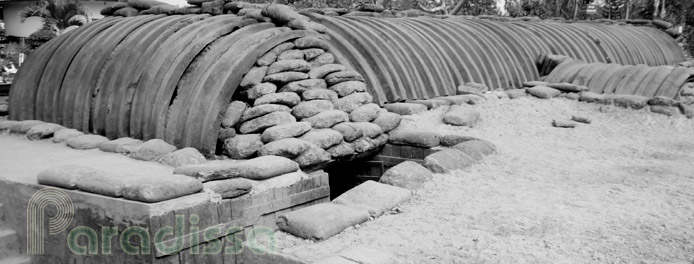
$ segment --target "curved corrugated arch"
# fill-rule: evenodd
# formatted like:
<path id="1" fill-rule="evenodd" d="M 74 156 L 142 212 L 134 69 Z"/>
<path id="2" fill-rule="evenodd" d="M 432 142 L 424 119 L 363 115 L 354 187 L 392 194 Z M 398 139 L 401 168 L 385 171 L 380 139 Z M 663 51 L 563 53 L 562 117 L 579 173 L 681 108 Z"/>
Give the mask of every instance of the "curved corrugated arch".
<path id="1" fill-rule="evenodd" d="M 106 18 L 52 40 L 35 51 L 26 62 L 33 67 L 23 67 L 19 72 L 11 90 L 11 119 L 38 119 L 114 138 L 129 136 L 143 139 L 162 138 L 180 147 L 194 147 L 208 155 L 214 154 L 221 118 L 243 76 L 258 58 L 277 45 L 300 37 L 318 35 L 314 32 L 278 27 L 271 23 L 260 23 L 255 20 L 233 15 L 214 16 L 206 15 L 167 16 L 159 15 L 146 15 L 130 18 Z"/>
<path id="2" fill-rule="evenodd" d="M 128 136 L 143 139 L 160 138 L 179 147 L 195 147 L 207 155 L 214 154 L 223 113 L 241 80 L 258 58 L 277 45 L 297 38 L 319 34 L 311 31 L 295 30 L 234 15 L 204 15 L 145 15 L 129 18 L 106 18 L 55 38 L 32 53 L 16 76 L 10 95 L 10 118 L 19 120 L 38 119 L 113 138 Z M 375 101 L 380 103 L 452 95 L 458 85 L 468 82 L 483 83 L 492 88 L 508 88 L 539 77 L 536 60 L 543 53 L 571 56 L 579 60 L 560 64 L 552 73 L 562 78 L 588 86 L 591 91 L 665 95 L 674 93 L 666 85 L 684 82 L 691 74 L 667 65 L 683 60 L 682 52 L 672 38 L 656 28 L 575 23 L 506 22 L 458 17 L 443 19 L 424 17 L 414 18 L 332 17 L 310 14 L 311 19 L 326 26 L 330 49 L 338 62 L 363 74 Z M 617 64 L 644 65 L 623 67 Z M 585 62 L 594 63 L 592 67 L 585 67 Z M 660 90 L 648 89 L 659 84 Z"/>
<path id="3" fill-rule="evenodd" d="M 546 81 L 551 82 L 562 82 L 571 83 L 588 87 L 589 91 L 597 93 L 609 93 L 631 95 L 638 95 L 647 97 L 662 96 L 672 98 L 676 98 L 683 86 L 694 79 L 694 69 L 664 65 L 653 67 L 645 64 L 633 65 L 627 65 L 596 63 L 588 63 L 578 60 L 565 62 L 556 67 L 547 77 Z"/>
<path id="4" fill-rule="evenodd" d="M 441 19 L 426 17 L 389 19 L 354 16 L 337 17 L 309 14 L 313 21 L 326 25 L 332 49 L 340 63 L 351 66 L 363 73 L 375 99 L 378 103 L 415 99 L 422 99 L 453 94 L 457 86 L 469 82 L 483 83 L 492 88 L 519 87 L 522 82 L 536 79 L 540 77 L 535 64 L 535 59 L 543 53 L 548 53 L 567 56 L 587 62 L 615 63 L 627 65 L 645 64 L 651 66 L 674 64 L 683 60 L 683 53 L 672 38 L 660 30 L 650 27 L 623 26 L 592 23 L 524 22 L 519 21 L 503 22 L 484 19 L 471 19 L 460 17 Z"/>

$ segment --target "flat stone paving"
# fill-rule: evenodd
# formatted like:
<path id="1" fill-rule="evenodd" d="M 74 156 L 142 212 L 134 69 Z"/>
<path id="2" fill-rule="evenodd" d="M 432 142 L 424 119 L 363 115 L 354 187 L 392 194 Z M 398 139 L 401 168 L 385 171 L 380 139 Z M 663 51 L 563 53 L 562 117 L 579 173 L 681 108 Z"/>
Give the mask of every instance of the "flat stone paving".
<path id="1" fill-rule="evenodd" d="M 12 181 L 33 184 L 37 184 L 36 176 L 41 171 L 55 166 L 75 164 L 87 166 L 105 171 L 141 175 L 151 175 L 158 174 L 171 175 L 174 167 L 153 162 L 148 162 L 131 159 L 121 154 L 103 152 L 97 149 L 87 150 L 74 150 L 63 143 L 59 144 L 53 143 L 49 140 L 35 141 L 29 141 L 22 135 L 17 135 L 2 133 L 0 137 L 0 178 Z"/>

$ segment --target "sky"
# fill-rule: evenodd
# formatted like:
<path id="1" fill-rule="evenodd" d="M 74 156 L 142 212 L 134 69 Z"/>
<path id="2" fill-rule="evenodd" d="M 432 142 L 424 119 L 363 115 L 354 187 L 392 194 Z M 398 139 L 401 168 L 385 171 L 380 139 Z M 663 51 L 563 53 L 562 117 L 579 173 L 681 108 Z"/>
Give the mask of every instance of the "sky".
<path id="1" fill-rule="evenodd" d="M 188 6 L 187 1 L 185 0 L 158 0 L 158 1 L 173 5 L 175 5 L 181 7 Z"/>

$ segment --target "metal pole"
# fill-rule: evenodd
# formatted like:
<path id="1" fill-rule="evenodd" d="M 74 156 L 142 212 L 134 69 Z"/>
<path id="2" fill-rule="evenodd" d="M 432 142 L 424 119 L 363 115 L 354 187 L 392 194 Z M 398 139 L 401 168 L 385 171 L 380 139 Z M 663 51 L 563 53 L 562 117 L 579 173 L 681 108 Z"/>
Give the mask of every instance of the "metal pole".
<path id="1" fill-rule="evenodd" d="M 450 15 L 457 15 L 460 10 L 461 10 L 463 6 L 468 0 L 460 0 L 452 10 L 451 9 Z"/>
<path id="2" fill-rule="evenodd" d="M 631 0 L 627 0 L 626 7 L 626 19 L 628 20 L 630 16 L 630 14 Z"/>
<path id="3" fill-rule="evenodd" d="M 578 8 L 579 3 L 578 0 L 575 0 L 575 5 L 573 19 L 575 21 L 577 20 Z"/>

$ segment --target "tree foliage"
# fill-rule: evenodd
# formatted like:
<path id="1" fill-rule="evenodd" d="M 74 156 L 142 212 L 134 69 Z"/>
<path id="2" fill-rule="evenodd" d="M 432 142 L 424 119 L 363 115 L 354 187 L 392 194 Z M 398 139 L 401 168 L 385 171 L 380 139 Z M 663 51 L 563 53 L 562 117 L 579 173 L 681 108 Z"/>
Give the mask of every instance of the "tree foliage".
<path id="1" fill-rule="evenodd" d="M 53 30 L 47 29 L 43 29 L 39 30 L 31 34 L 28 39 L 30 45 L 34 48 L 35 48 L 49 41 L 57 36 L 57 35 Z"/>
<path id="2" fill-rule="evenodd" d="M 39 17 L 43 19 L 44 27 L 54 29 L 59 35 L 67 28 L 74 25 L 80 26 L 87 22 L 89 12 L 85 6 L 78 0 L 40 0 L 37 5 L 30 6 L 21 11 L 19 15 L 22 22 L 23 22 L 30 17 Z"/>
<path id="3" fill-rule="evenodd" d="M 510 17 L 536 16 L 543 19 L 550 18 L 557 18 L 572 19 L 576 13 L 577 9 L 583 9 L 592 1 L 588 0 L 507 0 L 505 7 Z"/>
<path id="4" fill-rule="evenodd" d="M 458 13 L 458 15 L 471 15 L 475 16 L 484 15 L 498 15 L 498 12 L 496 4 L 496 0 L 459 0 L 451 6 L 456 6 L 458 1 L 464 1 L 462 8 Z"/>
<path id="5" fill-rule="evenodd" d="M 684 33 L 683 38 L 687 40 L 685 44 L 690 53 L 694 54 L 694 0 L 658 0 L 659 6 L 658 13 L 656 10 L 655 0 L 507 0 L 505 7 L 509 16 L 513 17 L 532 16 L 543 18 L 561 17 L 567 19 L 573 19 L 576 12 L 576 19 L 588 19 L 609 18 L 603 12 L 599 12 L 595 15 L 588 16 L 582 12 L 588 4 L 594 3 L 607 4 L 612 4 L 619 7 L 619 17 L 633 19 L 661 19 L 675 24 L 684 26 Z"/>

